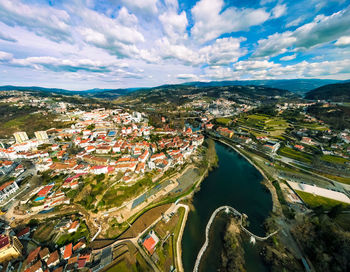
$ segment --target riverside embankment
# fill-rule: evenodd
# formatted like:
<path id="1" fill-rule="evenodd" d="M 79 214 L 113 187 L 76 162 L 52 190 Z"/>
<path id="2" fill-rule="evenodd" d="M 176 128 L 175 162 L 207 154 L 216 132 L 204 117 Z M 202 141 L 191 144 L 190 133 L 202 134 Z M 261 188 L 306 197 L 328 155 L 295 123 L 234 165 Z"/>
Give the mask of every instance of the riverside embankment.
<path id="1" fill-rule="evenodd" d="M 193 270 L 197 256 L 202 246 L 205 242 L 205 237 L 206 227 L 211 216 L 216 209 L 221 206 L 229 206 L 233 207 L 242 213 L 247 214 L 250 224 L 247 229 L 253 233 L 260 236 L 265 236 L 265 232 L 263 227 L 263 223 L 268 216 L 272 208 L 271 194 L 267 190 L 261 183 L 263 177 L 259 171 L 243 157 L 229 147 L 217 142 L 215 144 L 217 153 L 219 160 L 219 166 L 211 172 L 202 182 L 200 190 L 194 194 L 192 201 L 193 209 L 189 214 L 183 236 L 182 245 L 182 256 L 184 271 L 188 272 Z M 210 242 L 201 261 L 199 271 L 215 271 L 220 267 L 222 243 L 222 235 L 225 230 L 225 224 L 228 218 L 224 216 L 218 215 L 214 221 L 210 231 Z M 246 249 L 245 258 L 250 261 L 246 271 L 265 271 L 267 270 L 255 249 L 250 244 L 243 245 Z"/>

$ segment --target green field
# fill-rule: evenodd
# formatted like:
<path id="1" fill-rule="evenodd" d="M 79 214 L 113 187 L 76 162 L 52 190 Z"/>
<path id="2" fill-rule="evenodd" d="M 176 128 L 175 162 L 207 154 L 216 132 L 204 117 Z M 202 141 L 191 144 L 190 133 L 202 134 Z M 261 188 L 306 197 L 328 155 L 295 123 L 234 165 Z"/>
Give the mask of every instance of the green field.
<path id="1" fill-rule="evenodd" d="M 310 130 L 325 131 L 329 130 L 329 128 L 327 126 L 321 125 L 317 123 L 299 123 L 301 124 L 297 124 L 296 127 L 300 127 L 310 129 Z"/>
<path id="2" fill-rule="evenodd" d="M 216 118 L 215 121 L 217 123 L 224 126 L 227 126 L 232 120 L 228 118 Z"/>
<path id="3" fill-rule="evenodd" d="M 147 272 L 152 271 L 148 264 L 146 262 L 140 254 L 141 253 L 137 253 L 133 258 L 132 260 L 127 259 L 123 259 L 119 262 L 107 270 L 107 272 L 139 272 L 143 271 Z"/>
<path id="4" fill-rule="evenodd" d="M 318 173 L 326 177 L 339 182 L 341 183 L 350 184 L 350 177 L 342 177 L 329 174 L 327 174 L 322 172 Z"/>
<path id="5" fill-rule="evenodd" d="M 323 155 L 321 158 L 322 160 L 330 163 L 341 164 L 350 163 L 350 161 L 347 159 L 341 157 L 329 155 Z"/>
<path id="6" fill-rule="evenodd" d="M 251 133 L 255 133 L 259 132 L 260 133 L 265 133 L 272 136 L 279 136 L 283 134 L 285 130 L 289 127 L 289 125 L 286 120 L 280 117 L 277 117 L 260 114 L 252 114 L 243 117 L 239 119 L 238 123 L 244 127 L 249 127 L 252 129 Z M 258 131 L 253 131 L 256 130 Z"/>
<path id="7" fill-rule="evenodd" d="M 293 159 L 303 162 L 307 163 L 311 163 L 312 161 L 312 157 L 311 155 L 304 152 L 298 151 L 288 147 L 282 147 L 278 150 L 278 154 Z"/>
<path id="8" fill-rule="evenodd" d="M 326 209 L 330 209 L 335 206 L 340 205 L 341 205 L 346 208 L 347 208 L 350 206 L 345 203 L 335 200 L 320 196 L 316 196 L 312 194 L 297 190 L 296 191 L 299 196 L 304 202 L 306 204 L 311 208 L 315 208 L 321 206 Z"/>

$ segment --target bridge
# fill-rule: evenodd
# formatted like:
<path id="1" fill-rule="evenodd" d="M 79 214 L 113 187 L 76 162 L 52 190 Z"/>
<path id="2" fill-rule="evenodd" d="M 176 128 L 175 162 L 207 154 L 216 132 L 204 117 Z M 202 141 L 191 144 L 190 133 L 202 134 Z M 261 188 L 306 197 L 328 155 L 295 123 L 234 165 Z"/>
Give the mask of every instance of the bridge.
<path id="1" fill-rule="evenodd" d="M 227 214 L 228 213 L 230 212 L 234 214 L 235 215 L 240 217 L 240 226 L 244 232 L 245 232 L 252 237 L 253 237 L 257 240 L 261 241 L 265 241 L 266 240 L 272 236 L 278 233 L 279 230 L 277 230 L 264 237 L 259 236 L 254 234 L 248 230 L 243 226 L 243 218 L 245 215 L 241 213 L 232 207 L 228 206 L 221 206 L 214 211 L 211 216 L 206 227 L 205 234 L 205 241 L 198 254 L 197 257 L 193 271 L 194 272 L 198 272 L 199 267 L 201 259 L 208 246 L 209 242 L 209 234 L 210 228 L 216 216 L 219 212 L 225 210 Z"/>

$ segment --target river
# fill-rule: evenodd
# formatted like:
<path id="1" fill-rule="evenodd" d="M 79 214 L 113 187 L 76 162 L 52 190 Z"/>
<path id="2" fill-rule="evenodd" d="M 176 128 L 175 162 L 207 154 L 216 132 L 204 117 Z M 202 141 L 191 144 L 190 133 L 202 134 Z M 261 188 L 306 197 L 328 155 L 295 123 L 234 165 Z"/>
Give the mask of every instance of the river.
<path id="1" fill-rule="evenodd" d="M 219 167 L 209 173 L 208 177 L 204 179 L 200 186 L 200 190 L 194 194 L 192 203 L 195 209 L 189 213 L 182 241 L 182 254 L 183 264 L 185 272 L 192 272 L 197 255 L 205 239 L 205 229 L 209 219 L 214 210 L 221 206 L 226 205 L 231 206 L 239 211 L 248 215 L 248 219 L 250 223 L 248 229 L 254 233 L 261 236 L 265 235 L 264 229 L 262 224 L 269 214 L 272 209 L 272 201 L 270 193 L 261 183 L 263 177 L 254 167 L 240 155 L 231 148 L 216 142 L 216 150 L 219 160 Z M 216 218 L 211 229 L 209 246 L 201 261 L 200 270 L 206 272 L 217 271 L 220 266 L 221 260 L 221 250 L 223 246 L 221 238 L 224 232 L 228 216 L 224 214 L 219 214 Z M 247 242 L 243 245 L 245 252 L 246 267 L 248 272 L 265 271 L 269 270 L 265 267 L 257 251 L 256 247 Z"/>

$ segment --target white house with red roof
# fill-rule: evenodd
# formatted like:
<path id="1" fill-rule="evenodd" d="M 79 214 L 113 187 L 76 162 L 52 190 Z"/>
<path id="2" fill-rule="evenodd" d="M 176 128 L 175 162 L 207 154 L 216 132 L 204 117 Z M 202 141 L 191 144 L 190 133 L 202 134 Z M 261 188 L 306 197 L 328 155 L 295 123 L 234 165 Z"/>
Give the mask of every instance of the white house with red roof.
<path id="1" fill-rule="evenodd" d="M 19 188 L 18 183 L 17 185 L 16 181 L 10 181 L 5 183 L 0 186 L 0 202 L 7 198 L 11 195 L 15 193 Z"/>

